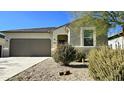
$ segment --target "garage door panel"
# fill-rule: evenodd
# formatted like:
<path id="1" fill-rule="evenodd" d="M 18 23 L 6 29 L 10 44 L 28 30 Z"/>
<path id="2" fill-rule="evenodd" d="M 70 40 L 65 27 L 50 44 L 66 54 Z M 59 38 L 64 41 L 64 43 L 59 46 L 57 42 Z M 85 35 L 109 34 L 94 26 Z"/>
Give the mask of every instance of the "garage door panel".
<path id="1" fill-rule="evenodd" d="M 51 56 L 51 40 L 49 39 L 12 39 L 10 42 L 10 56 Z"/>

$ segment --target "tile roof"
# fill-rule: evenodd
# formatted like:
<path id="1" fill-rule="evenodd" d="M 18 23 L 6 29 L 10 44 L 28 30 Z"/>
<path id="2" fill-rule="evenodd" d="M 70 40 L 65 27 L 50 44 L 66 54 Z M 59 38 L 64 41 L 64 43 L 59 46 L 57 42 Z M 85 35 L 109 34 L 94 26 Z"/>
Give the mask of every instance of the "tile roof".
<path id="1" fill-rule="evenodd" d="M 43 33 L 48 32 L 52 32 L 57 29 L 61 27 L 68 26 L 69 24 L 70 23 L 66 24 L 65 24 L 61 26 L 57 27 L 53 27 L 39 28 L 34 28 L 24 29 L 20 29 L 10 30 L 0 31 L 0 32 L 5 33 L 3 32 L 15 33 L 15 32 L 19 33 L 23 32 L 24 33 L 28 32 L 28 33 L 32 32 L 30 33 L 42 32 Z"/>
<path id="2" fill-rule="evenodd" d="M 35 28 L 23 29 L 10 30 L 0 31 L 0 32 L 4 33 L 5 32 L 11 32 L 11 33 L 15 32 L 19 33 L 17 32 L 44 32 L 42 33 L 46 32 L 50 32 L 58 28 L 54 27 L 49 27 L 47 28 Z"/>

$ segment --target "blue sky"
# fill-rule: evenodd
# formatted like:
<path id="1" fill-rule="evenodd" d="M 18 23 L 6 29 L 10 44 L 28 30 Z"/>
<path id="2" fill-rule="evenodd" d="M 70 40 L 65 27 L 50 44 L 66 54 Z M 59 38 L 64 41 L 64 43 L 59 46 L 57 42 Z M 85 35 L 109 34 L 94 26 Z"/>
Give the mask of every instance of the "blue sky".
<path id="1" fill-rule="evenodd" d="M 0 30 L 8 30 L 17 29 L 32 28 L 48 27 L 53 27 L 60 26 L 67 23 L 71 21 L 73 17 L 71 15 L 69 12 L 61 11 L 0 11 Z M 111 28 L 108 34 L 109 36 L 117 33 L 123 29 L 119 26 L 114 27 L 116 28 Z"/>
<path id="2" fill-rule="evenodd" d="M 6 30 L 15 29 L 30 28 L 48 27 L 50 27 L 59 26 L 67 23 L 70 22 L 71 18 L 71 16 L 69 12 L 59 11 L 53 11 L 55 12 L 51 11 L 52 12 L 48 11 L 45 12 L 41 11 L 43 12 L 39 11 L 5 11 L 7 12 L 3 11 L 0 11 L 0 30 Z"/>
<path id="3" fill-rule="evenodd" d="M 122 27 L 120 25 L 116 25 L 115 27 L 109 29 L 108 36 L 111 36 L 116 34 L 122 31 Z"/>

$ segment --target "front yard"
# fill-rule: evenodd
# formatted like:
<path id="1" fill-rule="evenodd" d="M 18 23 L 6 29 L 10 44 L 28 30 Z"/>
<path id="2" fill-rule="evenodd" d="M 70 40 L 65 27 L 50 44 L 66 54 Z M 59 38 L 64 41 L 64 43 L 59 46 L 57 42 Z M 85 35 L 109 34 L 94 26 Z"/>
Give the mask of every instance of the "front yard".
<path id="1" fill-rule="evenodd" d="M 37 64 L 32 67 L 31 67 L 24 71 L 20 73 L 15 76 L 8 79 L 10 81 L 61 81 L 65 80 L 69 81 L 73 81 L 77 80 L 77 81 L 81 80 L 84 81 L 89 80 L 87 81 L 92 80 L 94 80 L 89 77 L 88 68 L 88 64 L 86 63 L 82 63 L 72 62 L 69 67 L 63 66 L 61 66 L 55 62 L 54 61 L 52 58 L 48 58 L 50 59 L 44 60 L 44 62 L 41 62 Z M 59 73 L 59 72 L 63 71 L 67 71 L 68 70 L 72 73 L 69 75 L 64 75 L 60 76 Z"/>

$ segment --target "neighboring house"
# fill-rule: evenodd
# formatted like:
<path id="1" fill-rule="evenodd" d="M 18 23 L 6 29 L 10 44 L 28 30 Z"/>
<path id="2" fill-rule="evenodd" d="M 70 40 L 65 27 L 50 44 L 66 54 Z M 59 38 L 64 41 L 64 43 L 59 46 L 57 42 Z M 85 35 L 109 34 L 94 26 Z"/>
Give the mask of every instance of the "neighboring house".
<path id="1" fill-rule="evenodd" d="M 119 48 L 124 48 L 124 33 L 122 32 L 119 33 L 109 37 L 108 40 L 108 45 L 112 48 L 114 49 Z"/>
<path id="2" fill-rule="evenodd" d="M 2 54 L 2 49 L 5 42 L 5 35 L 1 33 L 0 34 L 0 58 Z"/>
<path id="3" fill-rule="evenodd" d="M 5 34 L 6 38 L 6 40 L 2 51 L 2 56 L 51 56 L 51 53 L 56 49 L 59 44 L 69 44 L 75 47 L 80 49 L 87 50 L 93 48 L 97 46 L 99 46 L 103 43 L 106 43 L 107 45 L 107 36 L 106 34 L 101 36 L 98 39 L 96 36 L 96 27 L 92 26 L 91 27 L 83 26 L 79 27 L 79 29 L 77 30 L 72 29 L 69 24 L 68 24 L 58 27 L 40 28 L 26 29 L 9 30 L 7 31 L 0 31 Z M 101 42 L 99 45 L 98 42 Z"/>

